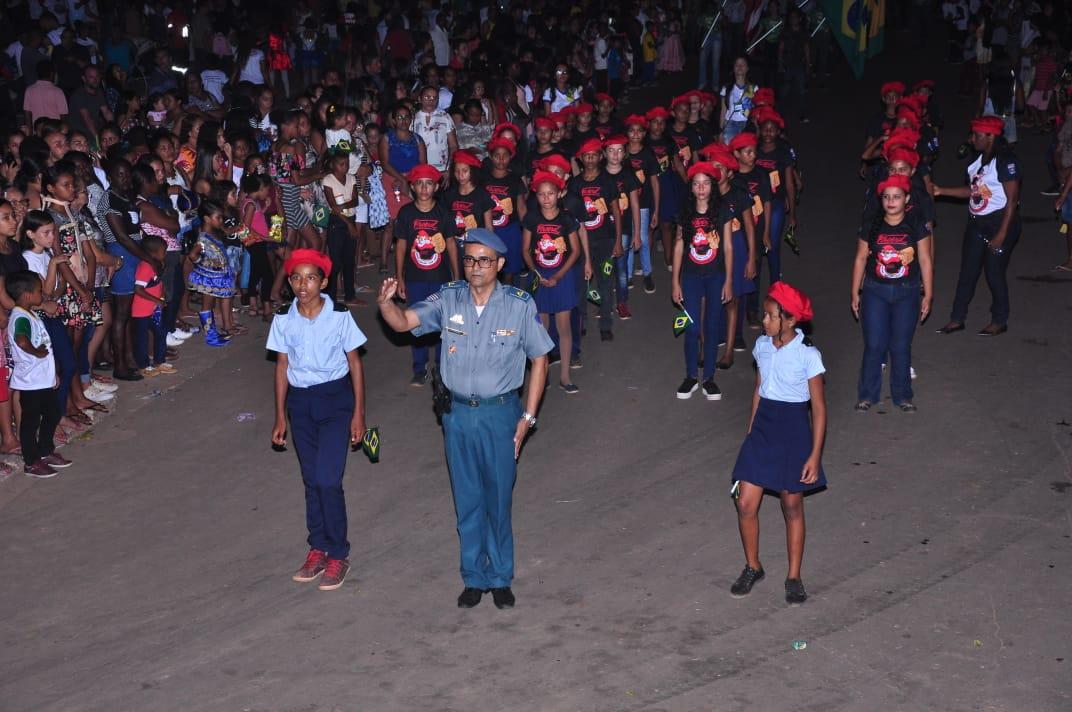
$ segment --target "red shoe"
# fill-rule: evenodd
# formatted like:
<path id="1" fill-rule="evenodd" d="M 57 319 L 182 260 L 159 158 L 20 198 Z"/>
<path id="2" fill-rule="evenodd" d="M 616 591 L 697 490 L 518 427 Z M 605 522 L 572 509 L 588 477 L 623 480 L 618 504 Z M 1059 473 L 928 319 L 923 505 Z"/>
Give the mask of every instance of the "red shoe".
<path id="1" fill-rule="evenodd" d="M 322 591 L 329 591 L 337 589 L 343 585 L 350 566 L 348 560 L 328 558 L 318 589 Z"/>
<path id="2" fill-rule="evenodd" d="M 52 468 L 60 469 L 68 467 L 74 464 L 70 460 L 65 458 L 57 453 L 53 453 L 42 458 L 40 461 Z"/>
<path id="3" fill-rule="evenodd" d="M 617 306 L 617 311 L 618 315 L 621 320 L 627 320 L 632 318 L 631 311 L 626 303 L 619 303 Z"/>
<path id="4" fill-rule="evenodd" d="M 304 564 L 292 577 L 292 581 L 304 583 L 313 581 L 324 572 L 328 560 L 326 552 L 314 549 L 310 549 Z"/>

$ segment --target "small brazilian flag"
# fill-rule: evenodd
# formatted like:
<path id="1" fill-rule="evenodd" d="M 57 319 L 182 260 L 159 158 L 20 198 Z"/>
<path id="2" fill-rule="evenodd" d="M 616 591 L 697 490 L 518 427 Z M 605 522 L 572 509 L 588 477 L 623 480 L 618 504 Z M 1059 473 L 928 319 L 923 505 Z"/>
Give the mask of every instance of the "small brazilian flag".
<path id="1" fill-rule="evenodd" d="M 586 295 L 588 301 L 597 306 L 601 305 L 601 296 L 598 290 L 592 286 L 591 279 L 587 283 L 587 290 Z"/>
<path id="2" fill-rule="evenodd" d="M 380 440 L 378 427 L 371 427 L 366 432 L 362 439 L 361 446 L 363 451 L 369 459 L 371 463 L 378 463 L 380 455 Z"/>
<path id="3" fill-rule="evenodd" d="M 329 224 L 331 213 L 328 207 L 324 205 L 317 205 L 314 209 L 311 221 L 315 227 L 322 228 L 326 228 Z"/>
<path id="4" fill-rule="evenodd" d="M 535 296 L 539 288 L 540 284 L 540 276 L 538 272 L 534 271 L 531 274 L 531 280 L 527 287 L 527 291 L 532 295 Z"/>
<path id="5" fill-rule="evenodd" d="M 694 322 L 692 318 L 683 307 L 681 311 L 674 315 L 673 330 L 675 337 L 679 336 Z"/>
<path id="6" fill-rule="evenodd" d="M 614 269 L 614 262 L 613 258 L 608 257 L 601 265 L 600 269 L 603 275 L 607 277 L 612 276 Z"/>

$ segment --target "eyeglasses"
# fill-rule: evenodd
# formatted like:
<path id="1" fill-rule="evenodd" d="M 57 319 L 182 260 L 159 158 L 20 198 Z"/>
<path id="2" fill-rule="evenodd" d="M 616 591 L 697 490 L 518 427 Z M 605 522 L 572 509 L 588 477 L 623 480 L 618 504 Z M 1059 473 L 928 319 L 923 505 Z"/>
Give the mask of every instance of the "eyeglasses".
<path id="1" fill-rule="evenodd" d="M 468 255 L 464 255 L 462 259 L 464 266 L 468 268 L 472 268 L 479 264 L 481 269 L 489 269 L 497 259 L 485 255 L 477 257 Z"/>
<path id="2" fill-rule="evenodd" d="M 410 120 L 412 116 L 405 114 L 398 114 L 395 116 L 396 120 Z"/>

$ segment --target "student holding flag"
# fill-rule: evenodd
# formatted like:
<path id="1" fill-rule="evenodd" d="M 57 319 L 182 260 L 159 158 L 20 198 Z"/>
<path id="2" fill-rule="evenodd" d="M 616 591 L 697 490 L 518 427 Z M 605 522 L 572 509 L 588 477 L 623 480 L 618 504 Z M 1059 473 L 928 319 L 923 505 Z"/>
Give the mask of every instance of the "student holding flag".
<path id="1" fill-rule="evenodd" d="M 714 379 L 724 304 L 733 298 L 732 278 L 733 266 L 732 214 L 722 209 L 715 188 L 723 173 L 711 163 L 696 163 L 688 169 L 687 176 L 693 197 L 681 211 L 673 251 L 672 300 L 682 306 L 684 314 L 675 317 L 675 332 L 679 334 L 679 325 L 684 325 L 686 376 L 677 391 L 677 399 L 689 399 L 699 386 L 697 380 L 700 328 L 694 320 L 703 312 L 704 364 L 703 392 L 706 398 L 712 401 L 721 400 L 721 392 Z"/>
<path id="2" fill-rule="evenodd" d="M 563 179 L 551 172 L 537 170 L 530 183 L 539 209 L 527 212 L 522 222 L 523 257 L 528 268 L 539 280 L 534 299 L 542 325 L 547 329 L 552 314 L 560 337 L 561 353 L 572 353 L 572 336 L 570 326 L 570 313 L 578 304 L 577 272 L 574 268 L 580 254 L 578 235 L 579 222 L 560 208 L 559 203 L 566 185 Z M 566 394 L 575 394 L 580 390 L 571 381 L 569 360 L 563 358 L 560 362 L 560 386 Z"/>

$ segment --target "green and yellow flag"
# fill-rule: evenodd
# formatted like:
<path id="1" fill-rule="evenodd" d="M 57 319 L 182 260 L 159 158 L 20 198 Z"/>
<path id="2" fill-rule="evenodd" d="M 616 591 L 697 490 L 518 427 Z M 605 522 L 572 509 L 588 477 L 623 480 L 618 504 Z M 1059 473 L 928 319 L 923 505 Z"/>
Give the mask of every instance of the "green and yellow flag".
<path id="1" fill-rule="evenodd" d="M 673 330 L 675 337 L 679 336 L 693 323 L 693 319 L 683 307 L 680 311 L 675 314 L 673 325 Z"/>
<path id="2" fill-rule="evenodd" d="M 593 287 L 590 279 L 587 283 L 587 289 L 586 296 L 588 301 L 597 306 L 601 305 L 602 298 L 597 288 Z"/>
<path id="3" fill-rule="evenodd" d="M 607 277 L 612 276 L 614 269 L 614 262 L 613 258 L 609 257 L 601 264 L 600 268 L 603 275 Z"/>
<path id="4" fill-rule="evenodd" d="M 884 35 L 886 0 L 819 0 L 820 4 L 835 37 L 855 75 L 858 79 L 862 77 L 866 60 L 880 53 L 884 47 Z"/>
<path id="5" fill-rule="evenodd" d="M 378 427 L 371 427 L 365 433 L 361 443 L 361 447 L 371 463 L 378 463 L 380 455 L 380 440 Z"/>

